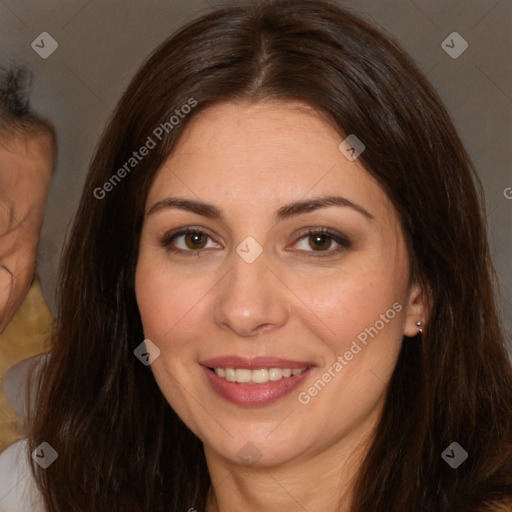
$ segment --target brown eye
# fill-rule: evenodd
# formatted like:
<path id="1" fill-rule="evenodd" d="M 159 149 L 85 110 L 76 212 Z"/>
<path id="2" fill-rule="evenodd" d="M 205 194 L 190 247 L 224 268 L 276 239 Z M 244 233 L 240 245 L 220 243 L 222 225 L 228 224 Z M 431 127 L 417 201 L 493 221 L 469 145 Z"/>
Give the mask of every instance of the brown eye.
<path id="1" fill-rule="evenodd" d="M 344 236 L 336 232 L 326 228 L 322 228 L 322 229 L 310 230 L 300 237 L 296 243 L 298 245 L 303 244 L 302 248 L 299 247 L 300 252 L 309 253 L 308 255 L 319 257 L 333 255 L 351 247 L 351 242 Z M 333 245 L 334 244 L 338 246 L 332 249 Z"/>
<path id="2" fill-rule="evenodd" d="M 308 240 L 310 246 L 322 251 L 330 248 L 333 240 L 332 238 L 324 234 L 310 234 Z"/>
<path id="3" fill-rule="evenodd" d="M 190 232 L 186 234 L 184 239 L 187 246 L 190 250 L 201 249 L 206 245 L 206 241 L 207 237 L 204 233 L 198 232 Z"/>
<path id="4" fill-rule="evenodd" d="M 193 229 L 182 229 L 180 231 L 166 235 L 160 242 L 163 247 L 172 252 L 191 253 L 198 253 L 204 249 L 211 238 L 208 234 L 201 230 Z"/>

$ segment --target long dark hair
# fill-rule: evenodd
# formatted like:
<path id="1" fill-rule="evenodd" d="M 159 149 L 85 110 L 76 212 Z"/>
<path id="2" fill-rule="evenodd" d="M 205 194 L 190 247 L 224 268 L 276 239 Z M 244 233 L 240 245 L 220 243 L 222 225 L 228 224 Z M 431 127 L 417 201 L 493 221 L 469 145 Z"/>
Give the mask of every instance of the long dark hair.
<path id="1" fill-rule="evenodd" d="M 58 331 L 42 374 L 29 441 L 30 452 L 46 440 L 60 455 L 48 469 L 34 471 L 49 512 L 124 511 L 181 512 L 192 507 L 202 512 L 210 481 L 201 442 L 182 422 L 163 397 L 151 372 L 132 353 L 144 338 L 134 291 L 134 274 L 146 197 L 155 173 L 173 149 L 182 130 L 199 112 L 221 101 L 298 100 L 317 108 L 342 134 L 356 134 L 367 146 L 359 160 L 388 194 L 401 219 L 411 262 L 411 280 L 422 284 L 430 292 L 430 319 L 420 338 L 404 340 L 398 363 L 391 379 L 384 411 L 356 482 L 352 512 L 471 511 L 494 510 L 489 503 L 506 503 L 512 496 L 512 372 L 494 300 L 494 277 L 486 236 L 481 185 L 444 105 L 424 76 L 397 43 L 351 13 L 323 0 L 279 0 L 221 8 L 192 22 L 159 46 L 147 59 L 120 100 L 102 136 L 93 159 L 63 261 L 59 292 Z M 454 471 L 440 455 L 454 441 L 468 452 L 469 458 Z M 126 164 L 150 137 L 157 143 L 145 158 Z M 176 123 L 169 120 L 186 103 L 194 107 Z"/>

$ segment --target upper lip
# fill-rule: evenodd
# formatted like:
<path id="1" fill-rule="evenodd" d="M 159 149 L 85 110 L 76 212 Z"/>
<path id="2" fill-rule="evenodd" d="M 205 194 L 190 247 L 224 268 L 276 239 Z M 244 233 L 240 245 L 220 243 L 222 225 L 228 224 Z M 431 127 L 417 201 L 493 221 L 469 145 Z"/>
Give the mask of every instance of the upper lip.
<path id="1" fill-rule="evenodd" d="M 256 357 L 230 356 L 223 356 L 201 361 L 200 364 L 206 367 L 213 368 L 255 369 L 266 368 L 286 368 L 295 369 L 314 366 L 314 363 L 307 361 L 301 361 L 284 359 L 280 358 L 260 356 Z"/>

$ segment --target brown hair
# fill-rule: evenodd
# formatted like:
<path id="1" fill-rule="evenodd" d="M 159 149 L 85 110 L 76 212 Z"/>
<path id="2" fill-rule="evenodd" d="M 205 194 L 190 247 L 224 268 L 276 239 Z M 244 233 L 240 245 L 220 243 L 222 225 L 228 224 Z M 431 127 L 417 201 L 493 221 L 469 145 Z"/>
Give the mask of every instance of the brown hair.
<path id="1" fill-rule="evenodd" d="M 356 134 L 367 147 L 359 159 L 387 192 L 401 219 L 411 262 L 411 278 L 431 291 L 430 320 L 421 337 L 405 340 L 388 389 L 387 401 L 372 444 L 357 479 L 351 512 L 487 511 L 512 499 L 512 371 L 494 301 L 494 273 L 490 260 L 479 179 L 442 102 L 423 75 L 397 43 L 348 11 L 324 0 L 280 0 L 221 8 L 192 22 L 164 42 L 149 56 L 124 93 L 104 132 L 91 165 L 64 259 L 59 290 L 59 328 L 40 382 L 29 445 L 30 452 L 45 440 L 55 448 L 60 457 L 47 469 L 34 471 L 49 512 L 94 511 L 181 512 L 192 507 L 203 511 L 210 481 L 200 440 L 183 423 L 163 397 L 150 371 L 132 355 L 144 337 L 134 291 L 134 275 L 146 196 L 156 172 L 172 150 L 188 121 L 206 108 L 222 101 L 301 100 L 327 115 L 341 134 Z M 192 98 L 197 106 L 174 127 L 166 130 L 157 146 L 99 200 L 96 193 L 172 115 Z M 470 454 L 459 468 L 453 470 L 440 455 L 455 440 Z"/>

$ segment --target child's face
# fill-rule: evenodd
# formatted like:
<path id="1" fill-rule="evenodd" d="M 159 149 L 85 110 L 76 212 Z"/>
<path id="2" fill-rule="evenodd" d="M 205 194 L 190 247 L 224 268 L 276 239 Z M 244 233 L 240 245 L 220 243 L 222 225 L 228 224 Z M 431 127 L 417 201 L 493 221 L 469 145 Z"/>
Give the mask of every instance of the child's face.
<path id="1" fill-rule="evenodd" d="M 413 336 L 417 333 L 416 321 L 423 312 L 417 302 L 421 292 L 416 286 L 408 287 L 409 265 L 404 239 L 396 212 L 382 189 L 357 160 L 349 161 L 338 148 L 342 138 L 317 115 L 282 104 L 262 103 L 254 106 L 223 104 L 199 115 L 187 128 L 176 149 L 161 168 L 149 192 L 136 273 L 136 292 L 145 334 L 162 352 L 150 367 L 166 399 L 192 431 L 204 442 L 207 457 L 213 453 L 235 464 L 249 461 L 266 466 L 309 459 L 328 450 L 341 450 L 341 443 L 351 439 L 354 445 L 376 421 L 383 406 L 387 385 L 395 366 L 404 335 Z M 167 205 L 170 197 L 208 203 L 222 213 L 222 218 Z M 344 197 L 337 206 L 299 210 L 284 205 L 326 196 Z M 172 236 L 182 227 L 201 233 Z M 289 376 L 289 369 L 305 368 L 301 375 Z M 317 232 L 324 227 L 333 232 L 333 238 Z"/>
<path id="2" fill-rule="evenodd" d="M 10 191 L 6 187 L 29 182 L 36 181 L 45 184 L 50 181 L 52 172 L 54 165 L 55 154 L 51 137 L 47 134 L 33 135 L 27 135 L 23 136 L 14 134 L 8 137 L 0 137 L 0 181 L 4 187 L 0 191 L 5 192 Z"/>

